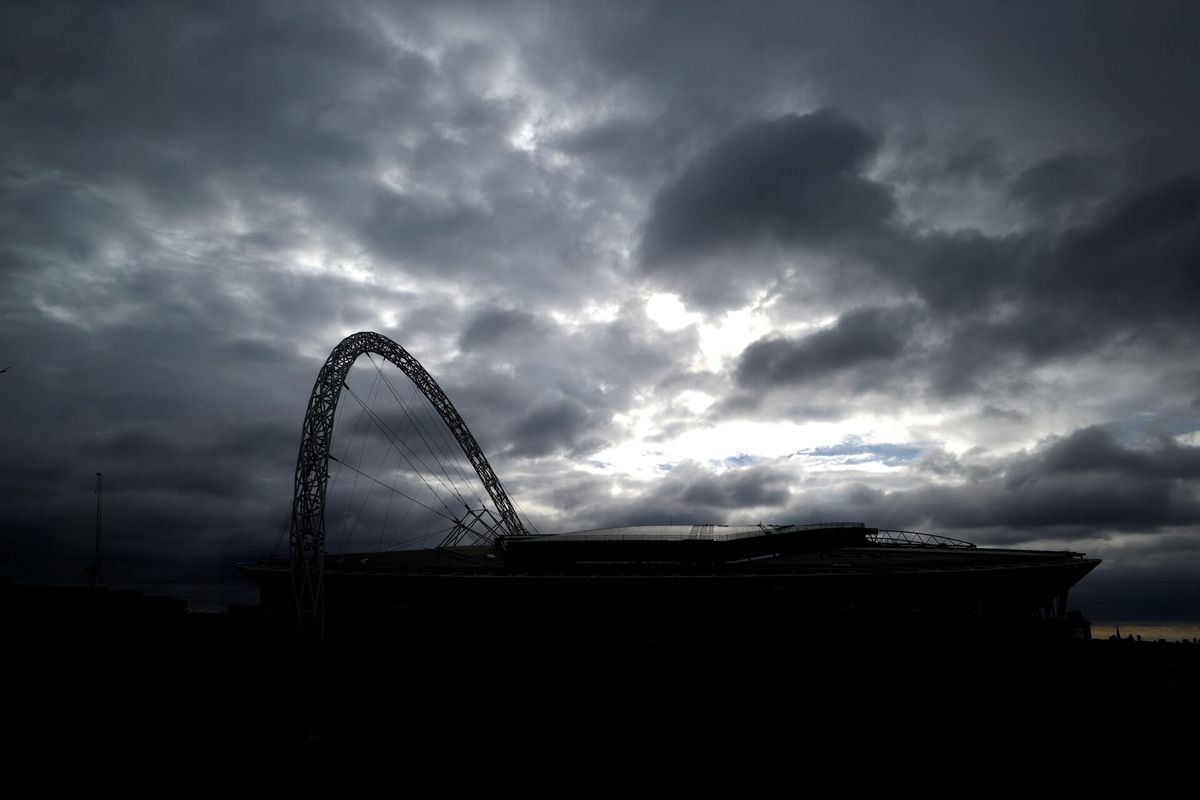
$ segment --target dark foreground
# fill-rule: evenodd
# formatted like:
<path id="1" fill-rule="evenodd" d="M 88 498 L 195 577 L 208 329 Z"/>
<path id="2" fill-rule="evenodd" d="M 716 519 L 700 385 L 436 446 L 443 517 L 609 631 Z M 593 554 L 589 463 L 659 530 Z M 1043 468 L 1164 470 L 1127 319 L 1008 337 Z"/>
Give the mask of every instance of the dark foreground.
<path id="1" fill-rule="evenodd" d="M 182 602 L 128 592 L 0 584 L 0 619 L 5 631 L 6 733 L 28 740 L 95 742 L 133 741 L 261 744 L 307 741 L 314 727 L 323 741 L 384 740 L 420 750 L 478 746 L 533 729 L 547 745 L 573 745 L 701 737 L 716 745 L 766 730 L 827 731 L 881 724 L 916 732 L 943 719 L 976 725 L 1055 725 L 1039 733 L 1058 739 L 1080 726 L 1120 718 L 1167 719 L 1191 712 L 1200 698 L 1200 645 L 1081 639 L 1079 626 L 1063 620 L 900 617 L 867 619 L 850 615 L 805 619 L 762 613 L 688 615 L 686 608 L 656 617 L 577 617 L 562 609 L 452 611 L 329 618 L 319 691 L 298 677 L 292 622 L 286 615 L 245 606 L 220 614 L 188 613 Z"/>

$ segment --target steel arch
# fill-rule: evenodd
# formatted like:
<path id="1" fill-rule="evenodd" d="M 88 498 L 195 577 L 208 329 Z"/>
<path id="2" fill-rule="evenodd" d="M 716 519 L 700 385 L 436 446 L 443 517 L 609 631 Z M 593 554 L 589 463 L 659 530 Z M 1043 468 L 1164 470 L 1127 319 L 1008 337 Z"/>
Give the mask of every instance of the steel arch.
<path id="1" fill-rule="evenodd" d="M 496 507 L 504 533 L 508 535 L 523 535 L 527 532 L 489 462 L 457 410 L 434 379 L 412 355 L 388 337 L 372 332 L 359 332 L 346 337 L 332 351 L 318 374 L 305 415 L 296 468 L 290 539 L 290 560 L 297 600 L 302 616 L 312 615 L 310 621 L 319 621 L 325 541 L 325 506 L 328 476 L 328 460 L 337 403 L 352 365 L 363 354 L 374 353 L 393 363 L 416 385 L 438 412 L 471 463 Z"/>

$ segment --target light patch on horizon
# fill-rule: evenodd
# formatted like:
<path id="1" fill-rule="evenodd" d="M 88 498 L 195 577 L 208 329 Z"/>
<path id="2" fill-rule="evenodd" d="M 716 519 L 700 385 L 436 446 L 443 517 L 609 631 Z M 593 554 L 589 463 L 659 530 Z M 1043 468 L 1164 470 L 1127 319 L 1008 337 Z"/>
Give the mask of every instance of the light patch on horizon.
<path id="1" fill-rule="evenodd" d="M 889 466 L 881 460 L 862 459 L 855 463 L 831 463 L 830 459 L 804 453 L 845 441 L 857 432 L 870 431 L 858 439 L 867 444 L 873 441 L 904 443 L 909 441 L 910 426 L 926 421 L 916 416 L 908 423 L 871 416 L 854 417 L 838 422 L 810 421 L 805 423 L 736 420 L 703 427 L 694 427 L 668 440 L 649 442 L 656 425 L 654 412 L 647 409 L 620 419 L 630 432 L 629 438 L 594 455 L 595 459 L 607 465 L 607 471 L 620 472 L 639 479 L 650 480 L 661 474 L 660 464 L 689 461 L 709 463 L 734 456 L 741 456 L 751 460 L 795 460 L 834 470 L 853 469 L 885 473 L 903 469 L 903 466 Z"/>

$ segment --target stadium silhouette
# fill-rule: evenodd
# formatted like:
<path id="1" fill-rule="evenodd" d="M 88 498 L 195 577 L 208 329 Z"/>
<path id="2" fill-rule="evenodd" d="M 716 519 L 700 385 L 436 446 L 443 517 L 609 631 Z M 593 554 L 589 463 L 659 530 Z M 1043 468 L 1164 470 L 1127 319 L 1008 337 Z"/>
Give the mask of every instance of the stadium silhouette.
<path id="1" fill-rule="evenodd" d="M 236 566 L 261 589 L 261 611 L 281 623 L 295 620 L 309 681 L 330 685 L 361 680 L 451 683 L 476 680 L 495 664 L 504 664 L 508 682 L 531 680 L 520 693 L 526 703 L 555 696 L 581 679 L 619 698 L 647 697 L 646 672 L 676 675 L 677 689 L 691 675 L 715 670 L 729 676 L 766 673 L 851 689 L 867 671 L 886 673 L 889 680 L 917 687 L 946 658 L 974 660 L 989 675 L 1015 653 L 1089 637 L 1088 623 L 1068 609 L 1068 590 L 1100 562 L 1073 552 L 985 548 L 949 537 L 842 522 L 795 524 L 634 526 L 547 534 L 536 533 L 506 492 L 462 418 L 435 380 L 408 352 L 385 336 L 367 332 L 350 335 L 335 348 L 317 376 L 302 429 L 290 525 L 290 553 Z M 444 518 L 437 547 L 326 552 L 326 514 L 331 463 Z M 423 501 L 395 470 L 372 475 L 331 452 L 337 406 L 343 389 L 352 394 L 382 439 L 404 456 L 406 476 L 424 467 L 459 486 L 471 467 L 487 495 L 458 493 L 441 514 L 432 495 Z M 423 411 L 409 404 L 391 418 L 373 409 L 346 382 L 357 358 L 372 354 L 392 363 L 410 378 L 428 404 Z M 342 715 L 340 730 L 358 730 L 367 720 L 326 693 L 324 714 Z M 400 439 L 401 422 L 426 445 L 420 454 Z M 458 446 L 434 448 L 438 419 Z M 379 373 L 388 393 L 403 405 L 401 394 Z M 419 706 L 430 699 L 406 694 L 407 702 Z"/>

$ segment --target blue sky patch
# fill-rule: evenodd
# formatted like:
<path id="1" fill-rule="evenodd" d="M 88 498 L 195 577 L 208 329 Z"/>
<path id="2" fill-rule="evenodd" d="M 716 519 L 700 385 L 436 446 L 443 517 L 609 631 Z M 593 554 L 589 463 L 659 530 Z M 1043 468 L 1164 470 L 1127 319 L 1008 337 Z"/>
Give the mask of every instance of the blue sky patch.
<path id="1" fill-rule="evenodd" d="M 879 462 L 887 466 L 898 466 L 913 460 L 923 452 L 924 448 L 915 445 L 905 444 L 880 443 L 876 444 L 863 442 L 860 437 L 850 436 L 837 445 L 825 446 L 799 451 L 803 455 L 834 458 L 841 457 L 843 462 L 849 464 L 857 464 Z"/>

